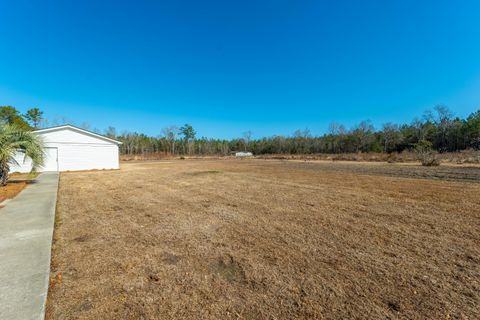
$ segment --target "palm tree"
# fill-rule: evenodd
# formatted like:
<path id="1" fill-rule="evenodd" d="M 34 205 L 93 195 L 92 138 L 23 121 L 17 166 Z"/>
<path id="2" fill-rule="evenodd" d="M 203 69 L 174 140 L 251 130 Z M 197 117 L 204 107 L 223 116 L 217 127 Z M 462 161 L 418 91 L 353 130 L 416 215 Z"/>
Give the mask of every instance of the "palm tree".
<path id="1" fill-rule="evenodd" d="M 14 157 L 17 152 L 20 151 L 24 152 L 25 157 L 29 157 L 32 161 L 32 172 L 44 164 L 44 158 L 43 143 L 42 139 L 31 131 L 27 131 L 11 124 L 0 124 L 0 185 L 3 186 L 7 183 L 11 163 L 17 163 Z"/>

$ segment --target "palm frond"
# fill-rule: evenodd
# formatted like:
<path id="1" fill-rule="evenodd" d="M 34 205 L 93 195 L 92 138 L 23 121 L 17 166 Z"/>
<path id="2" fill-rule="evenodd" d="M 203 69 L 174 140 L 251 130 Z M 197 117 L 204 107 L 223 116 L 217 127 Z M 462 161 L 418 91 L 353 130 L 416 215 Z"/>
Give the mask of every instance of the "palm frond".
<path id="1" fill-rule="evenodd" d="M 27 157 L 32 160 L 32 171 L 43 165 L 45 157 L 43 139 L 31 131 L 26 131 L 13 125 L 5 124 L 0 126 L 0 164 L 18 163 L 15 156 L 19 150 L 24 151 L 24 159 Z"/>

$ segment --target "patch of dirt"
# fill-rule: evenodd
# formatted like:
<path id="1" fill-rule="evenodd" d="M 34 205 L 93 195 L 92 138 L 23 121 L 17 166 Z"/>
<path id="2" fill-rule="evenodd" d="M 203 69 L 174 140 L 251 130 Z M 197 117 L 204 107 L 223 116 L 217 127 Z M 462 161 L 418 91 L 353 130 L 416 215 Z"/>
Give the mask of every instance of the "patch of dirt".
<path id="1" fill-rule="evenodd" d="M 89 236 L 87 235 L 82 235 L 78 237 L 73 240 L 79 242 L 84 242 L 88 240 Z"/>
<path id="2" fill-rule="evenodd" d="M 424 179 L 446 180 L 453 181 L 465 181 L 480 182 L 480 167 L 476 166 L 462 165 L 453 166 L 451 165 L 446 165 L 435 167 L 426 167 L 419 164 L 410 164 L 366 163 L 358 163 L 354 162 L 346 163 L 324 162 L 312 162 L 306 163 L 292 162 L 291 169 L 296 167 L 314 171 L 318 170 L 342 173 L 351 173 L 373 175 L 397 177 Z"/>
<path id="3" fill-rule="evenodd" d="M 220 171 L 214 170 L 208 170 L 206 171 L 199 171 L 189 172 L 185 173 L 188 175 L 195 176 L 203 175 L 214 174 L 221 173 Z"/>
<path id="4" fill-rule="evenodd" d="M 23 182 L 19 182 L 15 183 L 10 182 L 5 186 L 0 186 L 0 202 L 3 202 L 4 200 L 13 198 L 24 189 L 27 185 L 27 183 L 22 181 Z"/>
<path id="5" fill-rule="evenodd" d="M 181 259 L 181 256 L 179 256 L 172 254 L 166 253 L 168 254 L 165 254 L 163 261 L 168 264 L 172 265 L 176 265 Z"/>
<path id="6" fill-rule="evenodd" d="M 8 182 L 6 186 L 0 186 L 0 203 L 7 199 L 11 199 L 21 192 L 24 188 L 28 186 L 37 175 L 35 174 L 24 174 L 14 173 L 10 175 Z"/>
<path id="7" fill-rule="evenodd" d="M 223 278 L 229 282 L 245 282 L 245 274 L 240 264 L 231 256 L 226 256 L 228 257 L 220 258 L 210 264 L 210 271 L 215 274 Z"/>
<path id="8" fill-rule="evenodd" d="M 451 167 L 427 168 L 415 165 L 282 161 L 266 160 L 186 160 L 182 161 L 128 162 L 118 171 L 61 173 L 53 251 L 52 280 L 48 302 L 47 319 L 353 319 L 480 319 L 480 193 L 479 172 L 467 167 Z"/>

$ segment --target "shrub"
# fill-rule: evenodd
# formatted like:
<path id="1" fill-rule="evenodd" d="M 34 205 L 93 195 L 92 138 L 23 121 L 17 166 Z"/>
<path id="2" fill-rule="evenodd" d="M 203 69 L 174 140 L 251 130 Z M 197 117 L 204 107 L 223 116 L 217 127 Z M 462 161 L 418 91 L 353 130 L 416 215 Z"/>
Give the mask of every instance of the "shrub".
<path id="1" fill-rule="evenodd" d="M 396 154 L 391 153 L 389 154 L 388 154 L 387 158 L 387 162 L 389 163 L 393 163 L 397 162 L 397 159 Z"/>
<path id="2" fill-rule="evenodd" d="M 440 164 L 440 160 L 435 156 L 437 155 L 433 154 L 422 158 L 421 162 L 423 166 L 439 166 Z"/>
<path id="3" fill-rule="evenodd" d="M 440 165 L 440 161 L 437 157 L 437 153 L 433 150 L 431 142 L 426 140 L 421 140 L 416 144 L 415 145 L 415 150 L 417 157 L 417 159 L 421 161 L 422 166 L 438 166 Z"/>

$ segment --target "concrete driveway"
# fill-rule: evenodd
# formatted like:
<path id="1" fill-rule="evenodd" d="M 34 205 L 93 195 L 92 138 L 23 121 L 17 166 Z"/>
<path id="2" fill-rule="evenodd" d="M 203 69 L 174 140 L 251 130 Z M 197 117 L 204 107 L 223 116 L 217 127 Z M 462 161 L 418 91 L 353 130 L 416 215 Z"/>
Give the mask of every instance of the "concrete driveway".
<path id="1" fill-rule="evenodd" d="M 7 203 L 5 207 L 0 209 L 0 319 L 4 320 L 17 319 L 43 319 L 48 288 L 49 280 L 51 247 L 54 223 L 59 173 L 42 173 L 37 179 L 35 183 L 29 186 L 15 198 Z"/>

